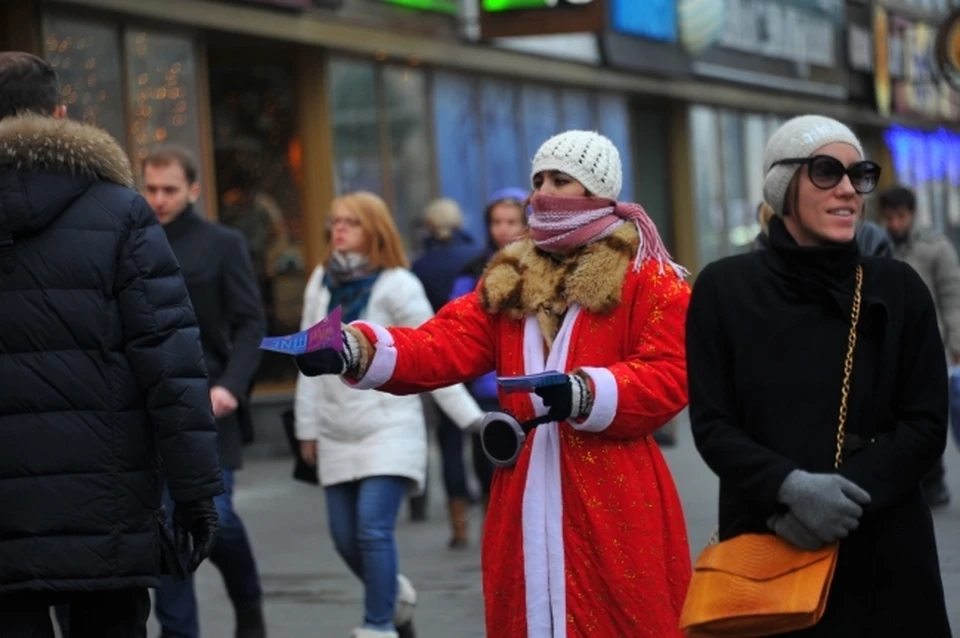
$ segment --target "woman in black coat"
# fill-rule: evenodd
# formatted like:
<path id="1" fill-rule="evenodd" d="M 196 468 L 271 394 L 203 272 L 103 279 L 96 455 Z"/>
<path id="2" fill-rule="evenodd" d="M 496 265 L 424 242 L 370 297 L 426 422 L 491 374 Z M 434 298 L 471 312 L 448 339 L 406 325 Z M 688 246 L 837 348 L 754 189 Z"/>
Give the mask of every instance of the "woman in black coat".
<path id="1" fill-rule="evenodd" d="M 947 427 L 947 386 L 946 363 L 931 295 L 915 271 L 897 260 L 862 256 L 854 237 L 864 195 L 875 189 L 880 168 L 864 159 L 861 145 L 849 128 L 827 117 L 805 116 L 789 121 L 771 137 L 766 150 L 764 195 L 777 215 L 770 220 L 769 249 L 723 259 L 704 268 L 695 285 L 688 314 L 687 347 L 691 423 L 698 451 L 720 479 L 719 540 L 747 533 L 775 533 L 801 549 L 812 550 L 840 540 L 839 558 L 824 617 L 815 627 L 789 635 L 864 638 L 919 636 L 938 638 L 950 636 L 931 515 L 922 497 L 919 480 L 944 450 Z M 834 470 L 841 391 L 858 265 L 863 268 L 862 301 L 854 356 L 842 464 Z"/>

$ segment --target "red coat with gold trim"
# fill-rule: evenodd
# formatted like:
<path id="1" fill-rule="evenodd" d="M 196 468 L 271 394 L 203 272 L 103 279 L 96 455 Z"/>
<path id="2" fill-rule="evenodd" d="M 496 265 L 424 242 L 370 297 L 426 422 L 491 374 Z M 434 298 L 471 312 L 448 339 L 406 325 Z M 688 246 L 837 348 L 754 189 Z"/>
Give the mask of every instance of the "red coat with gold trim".
<path id="1" fill-rule="evenodd" d="M 482 558 L 487 636 L 499 638 L 682 637 L 677 624 L 692 571 L 683 511 L 671 474 L 651 434 L 684 408 L 687 402 L 684 327 L 690 288 L 668 268 L 647 260 L 637 272 L 631 267 L 638 240 L 633 225 L 625 225 L 611 235 L 560 261 L 534 248 L 528 239 L 506 247 L 490 264 L 477 291 L 450 303 L 420 328 L 386 328 L 360 322 L 354 324 L 375 348 L 367 370 L 357 385 L 399 394 L 424 392 L 445 385 L 471 380 L 493 369 L 505 377 L 550 370 L 581 371 L 589 377 L 594 396 L 591 411 L 582 422 L 549 423 L 531 432 L 514 467 L 496 470 L 484 532 Z M 522 422 L 546 411 L 535 394 L 501 394 L 501 407 Z"/>

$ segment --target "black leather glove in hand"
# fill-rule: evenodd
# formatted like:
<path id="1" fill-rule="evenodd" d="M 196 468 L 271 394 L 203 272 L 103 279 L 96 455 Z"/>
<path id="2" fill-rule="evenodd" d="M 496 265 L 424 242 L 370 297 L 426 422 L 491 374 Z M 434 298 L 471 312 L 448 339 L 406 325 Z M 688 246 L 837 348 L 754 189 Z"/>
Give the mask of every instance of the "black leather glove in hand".
<path id="1" fill-rule="evenodd" d="M 537 388 L 534 392 L 542 399 L 547 409 L 547 414 L 557 422 L 565 421 L 571 418 L 578 418 L 586 415 L 590 401 L 590 390 L 585 380 L 578 375 L 567 375 L 566 383 Z"/>
<path id="2" fill-rule="evenodd" d="M 204 559 L 208 558 L 216 541 L 218 530 L 218 516 L 213 498 L 186 503 L 175 503 L 173 517 L 175 544 L 178 552 L 184 554 L 190 551 L 190 542 L 192 539 L 192 552 L 189 564 L 189 572 L 195 572 Z"/>
<path id="3" fill-rule="evenodd" d="M 342 330 L 343 350 L 339 351 L 332 348 L 325 348 L 296 356 L 295 361 L 298 368 L 304 375 L 311 377 L 330 374 L 341 375 L 358 365 L 360 360 L 360 346 L 356 338 L 346 330 Z"/>

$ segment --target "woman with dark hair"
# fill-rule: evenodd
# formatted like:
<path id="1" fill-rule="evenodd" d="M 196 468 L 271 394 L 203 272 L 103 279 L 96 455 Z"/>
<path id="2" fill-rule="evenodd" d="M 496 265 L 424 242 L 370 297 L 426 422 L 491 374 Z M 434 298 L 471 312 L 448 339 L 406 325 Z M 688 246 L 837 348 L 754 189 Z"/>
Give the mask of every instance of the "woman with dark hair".
<path id="1" fill-rule="evenodd" d="M 488 236 L 487 250 L 469 265 L 455 282 L 451 299 L 456 299 L 475 290 L 486 267 L 495 254 L 509 244 L 521 238 L 527 230 L 527 213 L 524 206 L 529 192 L 519 188 L 504 188 L 494 192 L 488 201 L 484 213 Z M 481 487 L 484 515 L 488 507 L 494 467 L 484 453 L 479 433 L 474 433 L 471 438 L 473 467 Z M 475 380 L 469 387 L 471 394 L 484 412 L 496 412 L 500 407 L 495 373 L 491 372 Z"/>

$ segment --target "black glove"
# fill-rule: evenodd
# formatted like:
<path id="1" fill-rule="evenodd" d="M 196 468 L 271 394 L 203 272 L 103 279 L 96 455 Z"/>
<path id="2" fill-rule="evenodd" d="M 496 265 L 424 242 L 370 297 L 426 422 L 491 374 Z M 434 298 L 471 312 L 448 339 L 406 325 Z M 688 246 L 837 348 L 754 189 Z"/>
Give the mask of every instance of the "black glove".
<path id="1" fill-rule="evenodd" d="M 590 401 L 590 392 L 589 387 L 585 380 L 578 375 L 567 375 L 567 381 L 561 384 L 545 386 L 534 389 L 535 394 L 541 397 L 547 409 L 547 415 L 558 422 L 581 417 L 587 414 Z"/>
<path id="2" fill-rule="evenodd" d="M 342 330 L 343 348 L 341 352 L 331 348 L 325 348 L 295 356 L 295 361 L 298 368 L 305 376 L 311 377 L 330 374 L 341 375 L 358 365 L 360 361 L 360 345 L 355 337 L 346 330 Z"/>
<path id="3" fill-rule="evenodd" d="M 193 545 L 189 568 L 189 572 L 195 572 L 199 566 L 210 554 L 216 542 L 218 531 L 218 516 L 213 497 L 203 500 L 184 503 L 175 503 L 173 517 L 175 543 L 178 553 L 184 554 L 190 551 L 190 539 Z"/>

